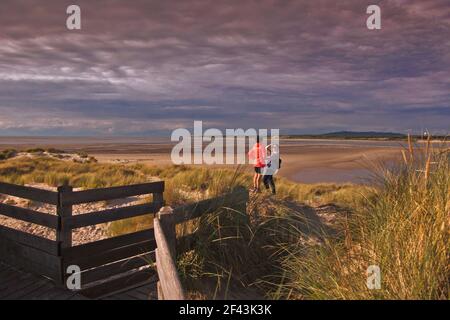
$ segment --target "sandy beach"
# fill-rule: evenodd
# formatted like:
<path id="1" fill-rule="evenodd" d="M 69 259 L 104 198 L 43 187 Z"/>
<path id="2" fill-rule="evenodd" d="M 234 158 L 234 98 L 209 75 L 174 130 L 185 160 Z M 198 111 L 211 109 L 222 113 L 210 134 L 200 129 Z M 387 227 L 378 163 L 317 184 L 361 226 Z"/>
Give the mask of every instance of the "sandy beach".
<path id="1" fill-rule="evenodd" d="M 400 150 L 403 146 L 401 142 L 379 141 L 344 140 L 320 140 L 290 139 L 280 141 L 281 149 L 282 167 L 278 174 L 295 182 L 310 183 L 328 182 L 341 183 L 350 182 L 357 183 L 364 182 L 370 175 L 370 168 L 373 164 L 383 162 L 389 163 L 400 157 Z M 70 152 L 85 152 L 93 156 L 101 162 L 116 163 L 144 163 L 152 165 L 171 165 L 170 153 L 174 144 L 164 138 L 114 138 L 63 137 L 0 137 L 0 149 L 14 148 L 21 150 L 38 147 L 47 148 L 51 147 L 61 149 Z M 247 170 L 252 170 L 250 165 Z"/>

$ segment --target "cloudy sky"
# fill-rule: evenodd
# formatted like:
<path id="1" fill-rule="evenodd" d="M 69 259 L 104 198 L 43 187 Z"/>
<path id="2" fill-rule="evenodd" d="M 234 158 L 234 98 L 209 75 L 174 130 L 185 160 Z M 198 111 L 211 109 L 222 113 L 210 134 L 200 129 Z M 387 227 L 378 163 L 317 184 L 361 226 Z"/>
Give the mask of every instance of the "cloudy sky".
<path id="1" fill-rule="evenodd" d="M 179 127 L 191 128 L 194 120 L 203 120 L 206 127 L 229 128 L 280 128 L 282 133 L 320 133 L 340 130 L 405 132 L 427 128 L 433 132 L 450 133 L 450 0 L 179 0 L 95 0 L 1 0 L 0 5 L 0 135 L 138 135 L 163 134 Z M 66 7 L 77 3 L 82 9 L 82 31 L 69 31 L 66 27 Z M 366 28 L 366 7 L 376 3 L 382 8 L 382 30 L 372 31 Z"/>

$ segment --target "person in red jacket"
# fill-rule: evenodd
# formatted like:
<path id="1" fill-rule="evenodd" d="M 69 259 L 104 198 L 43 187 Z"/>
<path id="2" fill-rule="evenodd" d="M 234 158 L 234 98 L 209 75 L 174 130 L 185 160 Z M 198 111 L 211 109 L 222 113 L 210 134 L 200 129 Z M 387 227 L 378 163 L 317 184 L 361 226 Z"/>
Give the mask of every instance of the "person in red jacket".
<path id="1" fill-rule="evenodd" d="M 260 139 L 258 135 L 256 138 L 256 143 L 253 147 L 249 152 L 248 154 L 250 161 L 252 161 L 254 168 L 255 173 L 253 179 L 253 189 L 250 190 L 254 192 L 259 192 L 259 187 L 262 177 L 262 170 L 265 166 L 265 147 L 260 143 Z"/>

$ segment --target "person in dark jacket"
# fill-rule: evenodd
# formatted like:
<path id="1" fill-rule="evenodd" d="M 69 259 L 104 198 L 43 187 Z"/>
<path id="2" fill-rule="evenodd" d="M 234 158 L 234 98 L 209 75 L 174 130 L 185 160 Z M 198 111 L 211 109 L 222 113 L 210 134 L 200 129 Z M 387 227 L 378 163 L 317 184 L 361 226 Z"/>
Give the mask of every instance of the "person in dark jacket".
<path id="1" fill-rule="evenodd" d="M 281 165 L 281 159 L 279 156 L 278 145 L 268 145 L 266 148 L 266 165 L 263 171 L 264 175 L 263 176 L 263 183 L 266 189 L 271 189 L 272 194 L 276 194 L 276 188 L 274 179 L 273 175 L 277 173 Z"/>

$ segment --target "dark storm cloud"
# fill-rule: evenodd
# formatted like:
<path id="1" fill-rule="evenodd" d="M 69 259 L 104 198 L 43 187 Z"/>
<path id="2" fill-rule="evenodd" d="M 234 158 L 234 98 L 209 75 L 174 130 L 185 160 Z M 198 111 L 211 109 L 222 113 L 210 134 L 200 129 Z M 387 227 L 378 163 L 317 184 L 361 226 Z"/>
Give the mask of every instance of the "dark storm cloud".
<path id="1" fill-rule="evenodd" d="M 47 134 L 146 134 L 192 125 L 192 120 L 204 120 L 207 125 L 219 127 L 263 127 L 280 128 L 286 132 L 319 132 L 344 129 L 401 131 L 423 127 L 442 132 L 449 132 L 450 52 L 450 12 L 447 0 L 413 1 L 394 0 L 376 1 L 287 0 L 223 1 L 186 0 L 180 1 L 117 0 L 75 1 L 82 9 L 82 31 L 68 31 L 65 27 L 65 10 L 73 1 L 52 0 L 48 1 L 2 0 L 0 14 L 0 133 Z M 383 28 L 379 31 L 369 31 L 365 26 L 367 5 L 377 3 L 382 7 Z"/>

